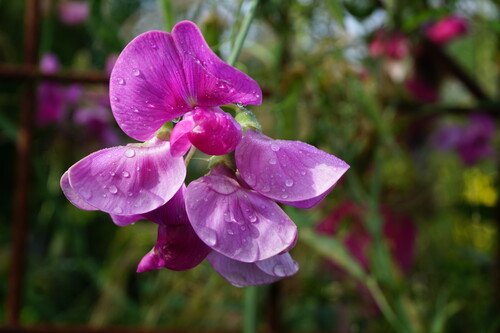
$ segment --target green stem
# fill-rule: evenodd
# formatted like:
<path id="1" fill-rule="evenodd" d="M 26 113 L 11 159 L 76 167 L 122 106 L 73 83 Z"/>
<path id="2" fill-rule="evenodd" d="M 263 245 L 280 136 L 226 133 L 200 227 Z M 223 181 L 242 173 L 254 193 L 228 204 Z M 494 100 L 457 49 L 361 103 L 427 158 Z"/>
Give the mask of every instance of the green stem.
<path id="1" fill-rule="evenodd" d="M 174 25 L 175 19 L 175 15 L 173 10 L 172 1 L 170 0 L 161 0 L 161 9 L 163 13 L 165 28 L 167 31 L 171 31 Z"/>
<path id="2" fill-rule="evenodd" d="M 243 333 L 255 333 L 257 328 L 257 310 L 256 312 L 257 306 L 257 287 L 253 286 L 245 287 L 244 311 Z"/>
<path id="3" fill-rule="evenodd" d="M 196 150 L 195 146 L 191 146 L 191 147 L 185 159 L 185 163 L 186 167 L 188 166 L 190 161 L 197 149 Z"/>
<path id="4" fill-rule="evenodd" d="M 235 40 L 234 45 L 228 58 L 227 63 L 232 66 L 234 65 L 238 57 L 249 30 L 251 24 L 254 18 L 259 0 L 252 0 L 249 10 L 245 17 L 241 27 L 237 35 Z"/>

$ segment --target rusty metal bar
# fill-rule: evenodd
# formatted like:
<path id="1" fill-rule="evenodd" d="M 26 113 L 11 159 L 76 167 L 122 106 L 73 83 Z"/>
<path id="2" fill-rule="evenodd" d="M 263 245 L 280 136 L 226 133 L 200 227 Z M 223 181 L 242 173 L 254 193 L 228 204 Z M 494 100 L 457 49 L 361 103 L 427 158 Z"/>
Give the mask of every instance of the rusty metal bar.
<path id="1" fill-rule="evenodd" d="M 35 83 L 31 81 L 25 84 L 20 113 L 20 128 L 17 140 L 17 166 L 16 185 L 14 194 L 11 255 L 7 301 L 7 323 L 13 327 L 19 326 L 19 318 L 22 302 L 22 292 L 24 279 L 25 263 L 25 255 L 27 228 L 28 195 L 30 168 L 31 137 L 32 127 L 32 117 L 34 108 L 35 94 Z M 39 0 L 26 0 L 25 5 L 24 28 L 24 63 L 27 68 L 36 68 L 39 38 L 38 34 L 39 16 Z"/>
<path id="2" fill-rule="evenodd" d="M 0 79 L 4 78 L 12 80 L 21 80 L 19 81 L 28 80 L 41 79 L 49 81 L 54 81 L 66 83 L 72 82 L 91 83 L 98 83 L 107 84 L 109 81 L 109 77 L 100 71 L 84 72 L 66 72 L 51 74 L 42 73 L 38 70 L 30 66 L 22 66 L 0 65 Z"/>

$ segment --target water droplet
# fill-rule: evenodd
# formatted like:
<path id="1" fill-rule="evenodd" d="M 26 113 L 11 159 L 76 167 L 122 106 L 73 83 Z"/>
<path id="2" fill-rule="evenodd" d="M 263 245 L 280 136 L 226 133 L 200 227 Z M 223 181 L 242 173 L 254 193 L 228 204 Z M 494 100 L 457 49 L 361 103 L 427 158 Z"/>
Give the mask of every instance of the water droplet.
<path id="1" fill-rule="evenodd" d="M 285 185 L 288 187 L 292 187 L 294 185 L 294 181 L 292 179 L 288 179 L 285 181 Z"/>
<path id="2" fill-rule="evenodd" d="M 212 246 L 216 245 L 217 241 L 217 235 L 215 231 L 215 230 L 208 228 L 204 228 L 206 227 L 198 229 L 200 238 L 207 244 L 207 245 Z"/>
<path id="3" fill-rule="evenodd" d="M 232 221 L 231 214 L 227 212 L 223 214 L 224 218 L 224 221 L 229 222 L 231 222 Z"/>
<path id="4" fill-rule="evenodd" d="M 274 165 L 278 162 L 277 161 L 276 158 L 272 158 L 269 160 L 269 164 Z"/>
<path id="5" fill-rule="evenodd" d="M 138 166 L 136 169 L 137 172 L 140 172 L 141 168 Z"/>
<path id="6" fill-rule="evenodd" d="M 118 191 L 117 187 L 113 185 L 111 185 L 108 190 L 111 194 L 116 194 Z"/>
<path id="7" fill-rule="evenodd" d="M 125 80 L 123 78 L 119 77 L 116 79 L 116 82 L 121 85 L 125 85 Z"/>
<path id="8" fill-rule="evenodd" d="M 247 230 L 246 229 L 246 226 L 245 225 L 241 225 L 240 229 L 243 231 Z"/>
<path id="9" fill-rule="evenodd" d="M 117 174 L 114 172 L 110 172 L 110 176 L 113 177 Z"/>
<path id="10" fill-rule="evenodd" d="M 126 157 L 131 158 L 135 156 L 136 155 L 135 150 L 131 149 L 127 149 L 124 154 Z"/>
<path id="11" fill-rule="evenodd" d="M 120 214 L 123 212 L 122 208 L 118 207 L 117 206 L 114 210 L 115 213 Z"/>
<path id="12" fill-rule="evenodd" d="M 307 175 L 306 174 L 306 171 L 302 171 L 299 173 L 303 176 Z"/>
<path id="13" fill-rule="evenodd" d="M 153 41 L 150 41 L 150 44 L 151 48 L 156 49 L 158 48 L 157 44 Z"/>
<path id="14" fill-rule="evenodd" d="M 227 229 L 227 233 L 230 235 L 234 235 L 235 232 L 231 229 Z"/>
<path id="15" fill-rule="evenodd" d="M 107 194 L 103 194 L 103 198 L 107 198 Z"/>
<path id="16" fill-rule="evenodd" d="M 119 98 L 118 97 L 114 97 L 111 99 L 115 102 L 118 102 L 119 100 Z"/>
<path id="17" fill-rule="evenodd" d="M 128 196 L 131 197 L 133 196 L 133 193 L 132 192 L 128 192 Z"/>
<path id="18" fill-rule="evenodd" d="M 281 198 L 283 199 L 287 199 L 288 197 L 288 196 L 286 193 L 282 195 Z"/>
<path id="19" fill-rule="evenodd" d="M 271 146 L 271 150 L 275 151 L 275 152 L 279 151 L 280 147 L 275 143 L 272 143 Z"/>
<path id="20" fill-rule="evenodd" d="M 126 171 L 124 171 L 123 170 L 122 175 L 124 178 L 129 178 L 130 177 L 130 173 Z"/>
<path id="21" fill-rule="evenodd" d="M 245 180 L 250 187 L 251 187 L 255 186 L 256 182 L 256 178 L 255 175 L 251 174 L 248 174 Z"/>
<path id="22" fill-rule="evenodd" d="M 255 215 L 250 215 L 249 214 L 248 219 L 251 223 L 253 223 L 257 222 L 257 216 Z"/>
<path id="23" fill-rule="evenodd" d="M 137 77 L 141 74 L 140 70 L 136 68 L 134 68 L 132 72 L 133 75 Z"/>
<path id="24" fill-rule="evenodd" d="M 133 112 L 138 113 L 139 113 L 139 109 L 135 108 L 133 108 Z"/>
<path id="25" fill-rule="evenodd" d="M 267 185 L 265 185 L 261 190 L 261 192 L 266 193 L 270 191 L 270 187 Z"/>
<path id="26" fill-rule="evenodd" d="M 284 268 L 282 264 L 276 264 L 273 268 L 273 273 L 275 276 L 282 277 L 286 276 L 286 273 Z"/>

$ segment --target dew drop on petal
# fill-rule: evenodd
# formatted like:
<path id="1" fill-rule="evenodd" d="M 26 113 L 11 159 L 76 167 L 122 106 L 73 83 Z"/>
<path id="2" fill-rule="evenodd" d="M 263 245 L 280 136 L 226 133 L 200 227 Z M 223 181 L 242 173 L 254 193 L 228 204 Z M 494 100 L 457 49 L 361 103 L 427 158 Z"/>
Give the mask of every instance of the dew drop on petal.
<path id="1" fill-rule="evenodd" d="M 123 170 L 122 175 L 124 178 L 129 178 L 130 177 L 130 173 L 126 171 L 124 171 Z"/>
<path id="2" fill-rule="evenodd" d="M 108 191 L 112 194 L 116 194 L 118 191 L 117 187 L 113 185 L 111 185 L 108 189 Z"/>
<path id="3" fill-rule="evenodd" d="M 299 173 L 303 176 L 307 175 L 306 174 L 306 171 L 302 171 Z"/>
<path id="4" fill-rule="evenodd" d="M 288 179 L 285 181 L 285 185 L 288 187 L 292 187 L 294 185 L 294 181 L 292 179 Z"/>
<path id="5" fill-rule="evenodd" d="M 114 97 L 111 99 L 115 102 L 118 102 L 119 100 L 119 98 L 115 96 L 116 97 Z"/>
<path id="6" fill-rule="evenodd" d="M 136 153 L 135 154 L 135 150 L 131 149 L 127 149 L 124 154 L 126 157 L 130 158 L 134 157 Z"/>
<path id="7" fill-rule="evenodd" d="M 277 161 L 275 158 L 272 158 L 269 160 L 269 164 L 274 165 L 278 162 Z"/>
<path id="8" fill-rule="evenodd" d="M 83 190 L 81 193 L 81 194 L 83 198 L 83 199 L 88 200 L 92 197 L 92 193 L 91 192 L 87 190 Z"/>
<path id="9" fill-rule="evenodd" d="M 110 176 L 113 177 L 117 174 L 114 172 L 110 172 Z"/>
<path id="10" fill-rule="evenodd" d="M 271 146 L 271 150 L 276 152 L 279 151 L 280 147 L 275 143 L 272 143 Z"/>
<path id="11" fill-rule="evenodd" d="M 116 80 L 118 84 L 123 85 L 125 85 L 125 80 L 123 78 L 119 77 L 116 79 Z"/>
<path id="12" fill-rule="evenodd" d="M 116 207 L 114 210 L 115 213 L 120 214 L 123 212 L 122 208 L 120 207 Z"/>
<path id="13" fill-rule="evenodd" d="M 224 221 L 229 222 L 231 222 L 232 218 L 231 220 L 231 215 L 227 212 L 226 211 L 223 215 L 224 217 Z"/>
<path id="14" fill-rule="evenodd" d="M 255 215 L 250 215 L 249 214 L 248 219 L 251 223 L 253 223 L 257 222 L 257 216 Z"/>
<path id="15" fill-rule="evenodd" d="M 217 235 L 215 231 L 215 230 L 208 228 L 201 228 L 197 231 L 199 231 L 199 235 L 200 237 L 207 245 L 212 246 L 216 245 L 217 241 Z"/>
<path id="16" fill-rule="evenodd" d="M 265 185 L 261 190 L 261 192 L 266 193 L 270 191 L 270 187 L 267 185 Z"/>
<path id="17" fill-rule="evenodd" d="M 128 196 L 131 197 L 133 196 L 133 193 L 132 192 L 128 192 Z"/>
<path id="18" fill-rule="evenodd" d="M 133 75 L 137 77 L 138 76 L 141 74 L 140 70 L 136 68 L 134 68 L 132 72 Z"/>
<path id="19" fill-rule="evenodd" d="M 287 275 L 286 274 L 284 268 L 281 264 L 276 264 L 273 268 L 273 274 L 279 277 L 283 277 Z"/>
<path id="20" fill-rule="evenodd" d="M 286 193 L 282 195 L 281 198 L 283 199 L 287 199 L 288 197 L 288 196 Z"/>

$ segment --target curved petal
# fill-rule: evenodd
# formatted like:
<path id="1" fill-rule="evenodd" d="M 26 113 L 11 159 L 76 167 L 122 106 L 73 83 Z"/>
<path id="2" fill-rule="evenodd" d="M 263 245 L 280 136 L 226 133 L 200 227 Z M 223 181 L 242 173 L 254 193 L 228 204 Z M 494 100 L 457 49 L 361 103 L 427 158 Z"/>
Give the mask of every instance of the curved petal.
<path id="1" fill-rule="evenodd" d="M 137 272 L 143 272 L 156 269 L 165 268 L 178 271 L 191 269 L 201 263 L 206 257 L 211 249 L 201 241 L 193 230 L 190 224 L 186 220 L 186 223 L 173 225 L 159 225 L 158 230 L 158 239 L 153 249 L 143 257 L 138 266 Z"/>
<path id="2" fill-rule="evenodd" d="M 234 260 L 245 262 L 253 262 L 269 258 L 289 248 L 295 242 L 297 231 L 296 226 L 275 202 L 253 191 L 241 187 L 234 177 L 234 172 L 232 178 L 216 172 L 190 183 L 187 188 L 186 195 L 186 207 L 189 219 L 196 233 L 210 247 L 220 253 Z M 214 169 L 227 169 L 222 164 Z"/>
<path id="3" fill-rule="evenodd" d="M 219 253 L 213 251 L 208 255 L 207 259 L 211 265 L 222 277 L 235 286 L 239 287 L 269 284 L 277 281 L 286 276 L 290 276 L 297 272 L 298 266 L 291 258 L 288 253 L 272 257 L 266 260 L 255 263 L 245 263 L 230 259 Z"/>
<path id="4" fill-rule="evenodd" d="M 187 87 L 183 69 L 182 60 L 178 53 L 174 40 L 170 34 L 159 31 L 151 31 L 140 35 L 128 44 L 118 58 L 111 74 L 110 83 L 110 100 L 113 113 L 119 125 L 126 134 L 139 141 L 145 141 L 152 138 L 157 130 L 166 122 L 176 118 L 190 110 Z"/>
<path id="5" fill-rule="evenodd" d="M 248 129 L 245 133 L 242 140 L 236 149 L 235 154 L 236 165 L 242 178 L 250 187 L 269 198 L 289 205 L 301 208 L 310 208 L 329 192 L 349 167 L 345 162 L 308 144 L 298 141 L 274 140 L 256 131 Z"/>
<path id="6" fill-rule="evenodd" d="M 171 133 L 170 140 L 171 148 L 171 152 L 172 156 L 176 157 L 180 157 L 184 155 L 188 151 L 191 146 L 191 143 L 188 135 L 193 129 L 196 125 L 191 115 L 187 113 L 180 122 L 176 124 Z"/>
<path id="7" fill-rule="evenodd" d="M 145 219 L 145 217 L 141 215 L 132 215 L 124 216 L 112 214 L 110 214 L 110 216 L 114 224 L 121 227 L 129 225 L 141 220 Z"/>
<path id="8" fill-rule="evenodd" d="M 274 276 L 281 277 L 291 276 L 297 272 L 299 268 L 299 265 L 292 258 L 290 254 L 287 251 L 286 253 L 274 256 L 268 259 L 254 263 L 258 266 L 257 267 L 267 274 Z"/>
<path id="9" fill-rule="evenodd" d="M 68 171 L 66 171 L 61 178 L 60 183 L 61 188 L 64 194 L 69 201 L 75 206 L 80 209 L 87 210 L 98 210 L 97 208 L 91 205 L 80 196 L 71 186 L 69 180 Z"/>
<path id="10" fill-rule="evenodd" d="M 235 68 L 227 64 L 223 61 L 210 49 L 196 25 L 188 21 L 184 21 L 177 24 L 172 31 L 172 35 L 176 45 L 183 60 L 183 68 L 186 76 L 187 86 L 189 90 L 189 94 L 193 99 L 195 104 L 199 106 L 211 107 L 234 103 L 258 105 L 262 103 L 262 93 L 260 87 L 252 78 Z"/>
<path id="11" fill-rule="evenodd" d="M 197 108 L 192 115 L 195 126 L 188 136 L 191 143 L 203 153 L 211 155 L 224 155 L 233 151 L 241 140 L 242 135 L 240 126 L 232 116 L 218 108 L 205 109 L 203 108 Z"/>
<path id="12" fill-rule="evenodd" d="M 120 215 L 137 215 L 152 211 L 165 203 L 174 196 L 183 183 L 186 173 L 184 161 L 180 158 L 174 158 L 170 155 L 168 142 L 156 141 L 147 146 L 130 145 L 104 149 L 94 153 L 79 161 L 69 169 L 69 182 L 78 195 L 91 205 L 105 212 Z"/>
<path id="13" fill-rule="evenodd" d="M 186 211 L 185 204 L 185 195 L 186 187 L 184 183 L 174 196 L 164 205 L 150 212 L 143 214 L 144 218 L 155 223 L 162 225 L 167 225 L 184 224 L 189 222 Z"/>

